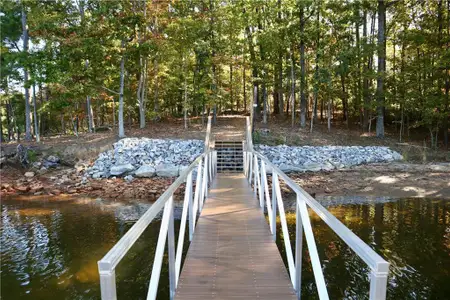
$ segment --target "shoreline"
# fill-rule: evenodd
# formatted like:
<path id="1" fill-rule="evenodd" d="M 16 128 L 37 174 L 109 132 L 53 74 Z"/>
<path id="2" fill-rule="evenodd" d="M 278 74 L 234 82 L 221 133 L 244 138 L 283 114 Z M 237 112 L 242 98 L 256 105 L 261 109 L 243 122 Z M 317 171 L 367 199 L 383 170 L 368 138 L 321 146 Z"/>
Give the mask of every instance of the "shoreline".
<path id="1" fill-rule="evenodd" d="M 450 163 L 427 164 L 393 163 L 362 165 L 342 170 L 295 173 L 288 174 L 294 181 L 315 198 L 325 198 L 331 196 L 354 197 L 379 197 L 402 198 L 412 197 L 450 199 Z M 111 179 L 89 179 L 83 183 L 83 172 L 70 167 L 62 167 L 51 170 L 44 174 L 38 174 L 30 178 L 24 177 L 21 171 L 13 168 L 1 169 L 1 197 L 46 196 L 83 196 L 113 200 L 126 200 L 133 199 L 154 202 L 168 188 L 175 179 L 166 177 L 136 178 L 130 183 L 121 178 Z M 283 195 L 289 195 L 292 191 L 280 181 Z M 175 194 L 176 198 L 182 198 L 185 189 L 181 186 Z"/>

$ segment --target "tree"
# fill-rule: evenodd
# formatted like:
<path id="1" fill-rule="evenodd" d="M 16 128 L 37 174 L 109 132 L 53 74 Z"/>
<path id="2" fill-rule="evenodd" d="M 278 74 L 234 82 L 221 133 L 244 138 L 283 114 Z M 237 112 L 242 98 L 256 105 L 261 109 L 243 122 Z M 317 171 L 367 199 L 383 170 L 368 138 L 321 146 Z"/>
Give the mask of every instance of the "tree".
<path id="1" fill-rule="evenodd" d="M 27 20 L 27 15 L 26 8 L 22 2 L 22 29 L 23 33 L 22 37 L 23 41 L 23 57 L 24 63 L 23 61 L 24 87 L 25 111 L 25 140 L 30 141 L 32 137 L 31 134 L 31 117 L 30 113 L 29 92 L 28 71 L 27 60 L 29 44 L 29 40 Z"/>
<path id="2" fill-rule="evenodd" d="M 378 0 L 378 53 L 377 51 L 378 59 L 377 88 L 377 94 L 376 92 L 377 102 L 377 114 L 376 133 L 377 137 L 382 138 L 384 137 L 384 102 L 385 104 L 384 80 L 386 69 L 386 49 L 385 28 L 386 10 L 386 6 L 384 0 Z"/>

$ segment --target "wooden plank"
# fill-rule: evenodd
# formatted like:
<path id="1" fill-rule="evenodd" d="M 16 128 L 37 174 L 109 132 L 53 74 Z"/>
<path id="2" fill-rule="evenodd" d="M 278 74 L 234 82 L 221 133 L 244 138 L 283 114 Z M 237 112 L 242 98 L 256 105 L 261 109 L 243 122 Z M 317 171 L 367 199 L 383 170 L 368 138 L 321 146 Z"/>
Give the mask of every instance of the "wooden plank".
<path id="1" fill-rule="evenodd" d="M 243 174 L 218 174 L 214 180 L 197 225 L 192 243 L 189 248 L 174 299 L 296 299 L 296 295 L 281 257 L 264 216 Z"/>

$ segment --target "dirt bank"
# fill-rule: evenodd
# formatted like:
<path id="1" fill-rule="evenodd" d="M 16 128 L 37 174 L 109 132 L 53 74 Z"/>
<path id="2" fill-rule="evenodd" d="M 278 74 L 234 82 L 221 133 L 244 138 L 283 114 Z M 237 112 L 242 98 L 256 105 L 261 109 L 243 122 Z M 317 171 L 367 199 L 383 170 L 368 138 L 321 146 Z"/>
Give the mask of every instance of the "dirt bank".
<path id="1" fill-rule="evenodd" d="M 396 164 L 383 164 L 359 166 L 348 170 L 325 172 L 292 173 L 288 175 L 313 196 L 333 195 L 340 196 L 377 196 L 400 197 L 422 197 L 450 199 L 450 164 L 415 164 L 400 163 Z M 25 195 L 81 195 L 113 200 L 118 199 L 124 200 L 135 199 L 141 199 L 147 201 L 154 201 L 167 189 L 175 178 L 160 178 L 134 179 L 131 183 L 120 178 L 114 179 L 90 179 L 86 182 L 82 182 L 82 170 L 78 172 L 76 168 L 62 167 L 50 171 L 44 174 L 38 174 L 29 178 L 25 177 L 22 170 L 6 167 L 0 171 L 1 181 L 0 196 Z M 176 198 L 181 200 L 184 190 L 183 185 L 177 191 Z M 287 195 L 291 191 L 282 184 L 283 192 Z"/>
<path id="2" fill-rule="evenodd" d="M 377 196 L 400 197 L 422 197 L 450 199 L 450 163 L 432 164 L 419 164 L 397 163 L 395 164 L 387 164 L 365 165 L 346 170 L 326 172 L 304 173 L 290 174 L 290 177 L 311 194 L 318 196 L 324 195 L 355 196 Z"/>

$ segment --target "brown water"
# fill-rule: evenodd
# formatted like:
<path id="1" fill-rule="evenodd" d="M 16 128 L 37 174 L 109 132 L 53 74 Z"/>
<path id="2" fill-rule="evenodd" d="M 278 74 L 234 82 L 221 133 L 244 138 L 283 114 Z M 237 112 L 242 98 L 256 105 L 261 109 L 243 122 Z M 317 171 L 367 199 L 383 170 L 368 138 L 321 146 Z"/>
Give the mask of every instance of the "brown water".
<path id="1" fill-rule="evenodd" d="M 426 199 L 402 199 L 397 201 L 374 204 L 352 204 L 327 207 L 328 210 L 378 253 L 391 263 L 387 295 L 387 299 L 450 299 L 450 201 Z M 331 299 L 368 299 L 369 281 L 367 276 L 369 269 L 361 259 L 316 215 L 310 211 L 313 229 L 329 294 Z M 304 238 L 302 278 L 302 299 L 318 299 L 310 261 L 306 248 L 306 241 Z M 291 241 L 294 248 L 295 222 L 295 214 L 290 213 L 287 217 Z M 277 243 L 285 258 L 282 242 L 279 238 Z"/>
<path id="2" fill-rule="evenodd" d="M 26 201 L 2 199 L 0 236 L 1 248 L 1 294 L 3 299 L 100 299 L 97 263 L 150 205 L 136 202 L 107 202 L 90 199 L 72 199 L 61 201 L 30 200 Z M 392 264 L 388 290 L 388 299 L 447 299 L 450 294 L 450 207 L 450 201 L 423 199 L 403 199 L 398 201 L 379 204 L 358 204 L 327 207 L 331 212 Z M 314 231 L 331 299 L 367 299 L 369 286 L 366 266 L 325 224 L 312 214 Z M 156 221 L 145 232 L 118 267 L 117 272 L 118 299 L 145 299 L 153 260 L 160 223 Z M 304 250 L 302 299 L 318 299 L 308 256 Z M 166 261 L 161 274 L 159 299 L 168 299 L 168 284 L 167 263 Z M 291 213 L 288 217 L 291 234 L 295 232 L 295 218 Z"/>
<path id="3" fill-rule="evenodd" d="M 58 201 L 29 200 L 25 201 L 2 199 L 1 210 L 1 218 L 2 222 L 0 235 L 1 249 L 1 294 L 3 299 L 99 299 L 100 295 L 97 263 L 150 205 L 133 202 L 106 202 L 89 199 L 73 199 Z M 145 299 L 159 230 L 160 222 L 156 221 L 148 228 L 119 265 L 116 271 L 117 280 L 118 298 Z M 167 298 L 168 277 L 167 270 L 167 262 L 164 263 L 161 276 L 159 297 Z"/>

